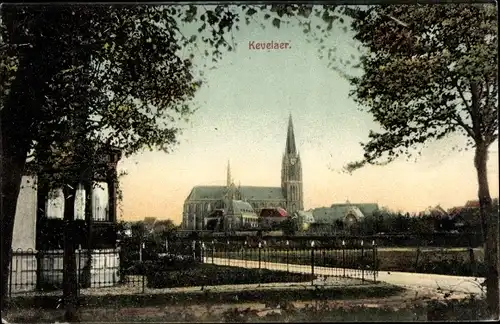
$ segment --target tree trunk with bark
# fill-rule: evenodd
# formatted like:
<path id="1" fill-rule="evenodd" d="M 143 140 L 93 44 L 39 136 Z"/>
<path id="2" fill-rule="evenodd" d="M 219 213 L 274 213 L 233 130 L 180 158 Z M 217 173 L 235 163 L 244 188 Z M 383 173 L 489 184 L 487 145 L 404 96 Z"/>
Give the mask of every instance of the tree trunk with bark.
<path id="1" fill-rule="evenodd" d="M 489 312 L 497 320 L 500 313 L 499 267 L 499 260 L 498 256 L 499 248 L 498 244 L 499 240 L 499 222 L 498 213 L 493 210 L 492 200 L 490 194 L 488 183 L 487 172 L 488 146 L 482 143 L 478 143 L 475 152 L 475 164 L 478 180 L 478 195 L 480 206 L 480 215 L 482 223 L 485 224 L 484 231 L 485 243 L 484 250 L 486 270 L 486 287 L 487 291 L 486 296 Z"/>
<path id="2" fill-rule="evenodd" d="M 1 139 L 2 144 L 0 172 L 1 184 L 0 192 L 1 196 L 1 204 L 0 208 L 1 214 L 1 227 L 2 239 L 0 240 L 1 246 L 1 309 L 5 311 L 8 299 L 8 283 L 10 271 L 11 255 L 15 214 L 16 216 L 17 201 L 21 185 L 27 153 L 27 146 L 14 145 L 20 141 L 14 141 L 10 138 L 12 134 L 8 134 L 8 129 L 5 124 L 2 127 Z"/>
<path id="3" fill-rule="evenodd" d="M 65 309 L 64 320 L 70 322 L 77 322 L 78 320 L 77 312 L 78 304 L 78 296 L 76 260 L 75 245 L 72 238 L 75 227 L 74 216 L 75 197 L 76 193 L 77 185 L 72 183 L 71 185 L 65 185 L 63 189 L 64 197 L 64 220 L 65 224 L 64 243 L 63 270 L 63 297 Z"/>

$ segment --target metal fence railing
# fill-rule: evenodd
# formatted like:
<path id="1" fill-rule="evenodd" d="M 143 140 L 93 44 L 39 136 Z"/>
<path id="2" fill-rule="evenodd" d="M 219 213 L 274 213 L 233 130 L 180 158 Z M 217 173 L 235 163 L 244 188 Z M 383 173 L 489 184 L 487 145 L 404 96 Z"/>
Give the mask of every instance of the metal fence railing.
<path id="1" fill-rule="evenodd" d="M 246 241 L 237 243 L 229 241 L 223 242 L 213 241 L 203 244 L 205 262 L 222 265 L 261 268 L 291 272 L 307 273 L 325 277 L 340 277 L 376 281 L 378 272 L 377 267 L 377 246 L 374 240 L 367 245 L 363 240 L 353 241 L 341 241 L 339 245 L 334 242 L 311 241 L 306 243 L 288 240 L 269 242 L 263 240 L 250 243 Z"/>
<path id="2" fill-rule="evenodd" d="M 62 289 L 64 268 L 63 259 L 64 254 L 62 250 L 43 251 L 25 250 L 18 249 L 11 252 L 11 263 L 9 277 L 9 295 L 27 292 L 61 293 Z M 93 250 L 90 255 L 87 250 L 79 249 L 75 251 L 77 280 L 79 289 L 90 289 L 112 287 L 119 285 L 126 286 L 131 292 L 140 292 L 144 287 L 144 278 L 141 273 L 140 261 L 127 269 L 122 267 L 119 249 L 109 249 Z"/>
<path id="3" fill-rule="evenodd" d="M 286 272 L 290 274 L 304 275 L 308 278 L 322 277 L 360 279 L 360 283 L 377 281 L 377 246 L 374 241 L 368 242 L 361 240 L 334 240 L 330 239 L 316 240 L 305 240 L 301 238 L 278 239 L 280 238 L 246 240 L 226 238 L 210 239 L 206 237 L 202 239 L 177 239 L 165 240 L 162 244 L 154 246 L 145 242 L 136 242 L 113 249 L 106 249 L 89 251 L 80 249 L 75 250 L 78 287 L 86 293 L 92 293 L 93 289 L 101 289 L 113 288 L 111 293 L 130 294 L 143 293 L 150 289 L 155 289 L 154 285 L 148 286 L 148 280 L 156 279 L 153 276 L 171 271 L 184 271 L 183 277 L 190 276 L 186 269 L 193 269 L 192 265 L 201 263 L 251 269 L 263 269 Z M 62 250 L 44 251 L 24 250 L 14 250 L 12 254 L 9 281 L 9 295 L 28 292 L 37 292 L 61 294 L 62 290 L 64 267 Z M 189 284 L 200 286 L 217 281 L 207 279 L 199 283 L 191 277 Z M 259 283 L 270 282 L 271 279 L 259 277 Z"/>

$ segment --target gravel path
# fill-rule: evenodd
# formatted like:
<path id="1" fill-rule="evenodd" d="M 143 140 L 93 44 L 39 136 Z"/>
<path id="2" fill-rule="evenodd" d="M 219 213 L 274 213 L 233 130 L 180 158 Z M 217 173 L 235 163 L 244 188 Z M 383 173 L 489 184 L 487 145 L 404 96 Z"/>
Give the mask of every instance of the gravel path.
<path id="1" fill-rule="evenodd" d="M 427 289 L 439 290 L 449 292 L 457 292 L 469 294 L 480 295 L 484 294 L 484 288 L 480 285 L 484 282 L 484 278 L 441 275 L 404 272 L 396 272 L 380 271 L 376 278 L 377 280 L 400 286 L 407 288 L 418 289 L 422 290 Z M 220 258 L 213 258 L 215 264 L 254 268 L 259 266 L 258 261 L 228 259 Z M 318 275 L 325 275 L 338 274 L 342 273 L 343 269 L 339 268 L 315 267 L 313 272 Z M 311 266 L 307 265 L 294 265 L 290 264 L 287 269 L 292 272 L 311 273 Z M 286 264 L 280 263 L 262 262 L 260 267 L 273 270 L 282 270 L 287 268 Z M 367 270 L 365 278 L 371 279 L 374 273 Z M 337 277 L 327 277 L 326 284 L 335 279 L 331 279 Z M 354 271 L 358 271 L 353 269 L 349 269 L 349 272 Z M 206 261 L 212 262 L 212 258 Z M 359 272 L 355 275 L 359 276 Z"/>

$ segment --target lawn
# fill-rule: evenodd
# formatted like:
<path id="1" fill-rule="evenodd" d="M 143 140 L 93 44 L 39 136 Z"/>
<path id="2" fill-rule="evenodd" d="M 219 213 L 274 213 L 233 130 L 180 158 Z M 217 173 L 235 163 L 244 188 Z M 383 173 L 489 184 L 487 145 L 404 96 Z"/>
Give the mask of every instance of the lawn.
<path id="1" fill-rule="evenodd" d="M 180 287 L 203 286 L 250 284 L 285 282 L 301 282 L 314 280 L 314 276 L 310 274 L 290 273 L 283 271 L 277 271 L 265 269 L 253 269 L 207 264 L 198 264 L 196 266 L 184 269 L 179 269 L 168 271 L 158 271 L 149 275 L 148 276 L 147 284 L 148 288 L 167 288 Z"/>
<path id="2" fill-rule="evenodd" d="M 360 250 L 315 250 L 314 255 L 314 263 L 318 266 L 324 266 L 354 268 L 359 268 L 363 263 L 368 266 L 372 264 L 376 255 L 378 271 L 392 271 L 415 272 L 470 276 L 481 275 L 484 254 L 481 248 L 473 249 L 475 263 L 470 263 L 470 250 L 465 248 L 420 248 L 390 248 L 378 248 L 375 255 L 372 248 L 367 248 L 362 255 Z M 261 262 L 268 262 L 298 264 L 311 264 L 311 250 L 286 249 L 262 248 L 260 254 L 258 249 L 241 250 L 237 252 L 215 251 L 214 257 L 221 258 L 244 259 L 257 261 L 260 257 Z M 208 263 L 212 255 L 212 251 L 207 251 Z"/>

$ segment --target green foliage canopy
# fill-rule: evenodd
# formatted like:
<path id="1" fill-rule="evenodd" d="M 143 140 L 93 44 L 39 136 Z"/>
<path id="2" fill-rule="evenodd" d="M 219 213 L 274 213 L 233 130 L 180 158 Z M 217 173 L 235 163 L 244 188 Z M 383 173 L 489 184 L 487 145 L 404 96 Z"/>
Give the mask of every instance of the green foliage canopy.
<path id="1" fill-rule="evenodd" d="M 415 152 L 410 148 L 418 148 L 430 140 L 440 139 L 456 131 L 467 136 L 469 146 L 480 144 L 487 146 L 494 142 L 498 135 L 497 103 L 498 91 L 497 60 L 497 19 L 495 6 L 488 4 L 466 5 L 467 4 L 450 5 L 374 6 L 356 12 L 352 27 L 355 32 L 355 39 L 360 42 L 363 53 L 361 60 L 362 75 L 351 79 L 354 89 L 351 94 L 356 101 L 366 108 L 383 129 L 379 132 L 371 131 L 368 142 L 362 144 L 365 154 L 363 160 L 347 165 L 347 171 L 352 171 L 366 164 L 385 164 L 402 155 L 411 155 Z"/>

